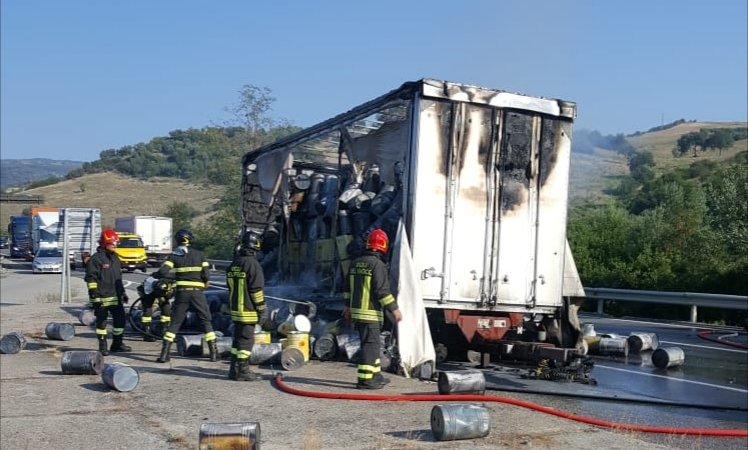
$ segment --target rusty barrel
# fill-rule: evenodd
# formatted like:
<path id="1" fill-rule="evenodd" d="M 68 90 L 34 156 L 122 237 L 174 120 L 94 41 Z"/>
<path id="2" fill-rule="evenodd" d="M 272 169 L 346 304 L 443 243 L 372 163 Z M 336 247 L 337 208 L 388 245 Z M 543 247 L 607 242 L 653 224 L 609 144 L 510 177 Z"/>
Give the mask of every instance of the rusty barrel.
<path id="1" fill-rule="evenodd" d="M 199 432 L 199 450 L 260 450 L 260 441 L 261 431 L 259 422 L 241 422 L 239 423 L 207 423 L 201 424 Z"/>
<path id="2" fill-rule="evenodd" d="M 0 339 L 0 351 L 4 354 L 15 354 L 20 352 L 25 347 L 27 342 L 24 336 L 20 332 L 12 331 L 5 335 Z"/>
<path id="3" fill-rule="evenodd" d="M 478 370 L 468 369 L 469 370 L 445 371 L 440 372 L 438 376 L 438 389 L 440 394 L 477 394 L 481 395 L 485 393 L 486 384 L 485 377 L 482 371 Z"/>
<path id="4" fill-rule="evenodd" d="M 71 340 L 75 335 L 75 329 L 72 324 L 66 323 L 51 322 L 46 325 L 45 330 L 45 334 L 49 339 L 67 341 Z"/>
<path id="5" fill-rule="evenodd" d="M 67 351 L 63 353 L 61 360 L 61 366 L 62 374 L 67 375 L 100 375 L 103 368 L 104 362 L 104 356 L 98 351 Z"/>
<path id="6" fill-rule="evenodd" d="M 488 410 L 482 406 L 470 404 L 451 404 L 447 405 L 436 405 L 432 408 L 431 415 L 431 429 L 434 436 L 438 441 L 445 441 L 478 438 L 484 437 L 488 435 L 490 431 L 490 416 Z"/>
<path id="7" fill-rule="evenodd" d="M 133 390 L 139 383 L 139 374 L 135 369 L 121 362 L 110 363 L 105 364 L 101 376 L 103 381 L 107 386 L 120 392 L 128 392 Z"/>
<path id="8" fill-rule="evenodd" d="M 658 336 L 654 333 L 636 332 L 632 332 L 628 338 L 629 349 L 631 353 L 639 353 L 642 351 L 658 349 L 659 343 Z"/>
<path id="9" fill-rule="evenodd" d="M 679 366 L 683 364 L 685 360 L 685 355 L 683 350 L 679 347 L 661 347 L 652 352 L 651 361 L 657 368 L 662 369 L 670 368 Z"/>

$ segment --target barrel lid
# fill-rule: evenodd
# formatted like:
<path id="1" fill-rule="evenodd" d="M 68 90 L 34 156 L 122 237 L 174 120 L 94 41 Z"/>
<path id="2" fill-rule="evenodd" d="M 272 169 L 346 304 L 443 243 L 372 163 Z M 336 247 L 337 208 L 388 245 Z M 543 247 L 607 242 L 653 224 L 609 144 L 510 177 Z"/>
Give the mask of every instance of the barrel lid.
<path id="1" fill-rule="evenodd" d="M 294 317 L 293 321 L 294 327 L 296 331 L 305 332 L 311 332 L 311 322 L 305 315 L 299 314 Z"/>

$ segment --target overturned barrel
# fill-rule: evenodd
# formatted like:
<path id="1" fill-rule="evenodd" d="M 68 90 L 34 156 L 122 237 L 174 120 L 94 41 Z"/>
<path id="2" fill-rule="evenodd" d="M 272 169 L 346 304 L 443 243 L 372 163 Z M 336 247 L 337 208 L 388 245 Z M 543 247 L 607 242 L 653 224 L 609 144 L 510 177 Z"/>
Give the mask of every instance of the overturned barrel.
<path id="1" fill-rule="evenodd" d="M 61 360 L 61 366 L 62 374 L 67 375 L 97 375 L 101 373 L 103 367 L 104 359 L 103 355 L 98 351 L 67 351 L 63 353 Z"/>
<path id="2" fill-rule="evenodd" d="M 20 332 L 12 331 L 5 335 L 0 339 L 0 351 L 4 354 L 14 354 L 18 353 L 25 348 L 27 342 L 24 336 Z"/>
<path id="3" fill-rule="evenodd" d="M 176 340 L 177 346 L 177 351 L 180 356 L 203 356 L 203 335 L 199 334 L 189 334 L 187 335 L 179 335 Z"/>
<path id="4" fill-rule="evenodd" d="M 199 450 L 260 450 L 260 424 L 257 422 L 245 422 L 243 423 L 207 423 L 201 424 L 199 434 Z"/>
<path id="5" fill-rule="evenodd" d="M 233 342 L 233 338 L 228 336 L 221 336 L 216 338 L 216 345 L 219 357 L 229 356 L 230 354 Z M 202 356 L 209 357 L 209 347 L 206 342 L 203 346 L 201 343 Z"/>
<path id="6" fill-rule="evenodd" d="M 597 353 L 601 355 L 617 355 L 628 356 L 629 350 L 629 343 L 627 338 L 623 337 L 601 337 L 597 344 Z M 591 346 L 589 350 L 593 350 Z"/>
<path id="7" fill-rule="evenodd" d="M 313 352 L 316 357 L 321 360 L 329 360 L 334 359 L 337 353 L 337 343 L 334 336 L 330 333 L 326 333 L 318 337 L 315 341 L 313 348 Z"/>
<path id="8" fill-rule="evenodd" d="M 468 439 L 486 437 L 490 431 L 490 416 L 487 409 L 482 406 L 470 404 L 452 404 L 450 405 L 436 405 L 432 408 L 431 415 L 431 429 L 434 436 L 437 440 L 442 441 Z"/>
<path id="9" fill-rule="evenodd" d="M 347 334 L 341 334 L 336 336 L 338 353 L 346 358 L 350 362 L 356 362 L 360 352 L 361 343 L 359 335 L 356 333 L 349 333 Z"/>
<path id="10" fill-rule="evenodd" d="M 73 325 L 68 323 L 63 323 L 51 322 L 46 325 L 45 330 L 45 334 L 49 339 L 67 341 L 71 340 L 75 335 L 75 329 Z"/>
<path id="11" fill-rule="evenodd" d="M 685 360 L 685 355 L 683 350 L 679 347 L 661 347 L 652 352 L 651 361 L 657 368 L 662 369 L 670 368 L 679 366 L 683 364 Z"/>
<path id="12" fill-rule="evenodd" d="M 252 349 L 252 352 L 249 359 L 249 364 L 253 365 L 274 364 L 280 362 L 282 349 L 281 343 L 277 342 L 278 343 L 255 343 Z"/>
<path id="13" fill-rule="evenodd" d="M 438 376 L 438 389 L 440 394 L 477 394 L 481 395 L 485 393 L 486 382 L 483 372 L 479 370 L 467 369 L 469 370 L 447 371 L 440 372 Z"/>
<path id="14" fill-rule="evenodd" d="M 128 392 L 133 390 L 139 383 L 139 374 L 135 369 L 121 362 L 113 362 L 105 365 L 101 375 L 103 382 L 109 387 L 121 392 Z"/>
<path id="15" fill-rule="evenodd" d="M 654 350 L 658 348 L 659 344 L 658 336 L 654 333 L 636 332 L 632 332 L 628 338 L 629 350 L 632 353 L 639 353 L 648 350 Z"/>
<path id="16" fill-rule="evenodd" d="M 80 313 L 78 318 L 80 323 L 85 326 L 91 326 L 95 324 L 96 320 L 95 314 L 92 310 L 88 309 L 83 309 Z"/>
<path id="17" fill-rule="evenodd" d="M 290 371 L 297 370 L 305 364 L 305 358 L 303 352 L 299 348 L 293 347 L 288 347 L 283 349 L 281 353 L 281 365 L 285 370 Z"/>

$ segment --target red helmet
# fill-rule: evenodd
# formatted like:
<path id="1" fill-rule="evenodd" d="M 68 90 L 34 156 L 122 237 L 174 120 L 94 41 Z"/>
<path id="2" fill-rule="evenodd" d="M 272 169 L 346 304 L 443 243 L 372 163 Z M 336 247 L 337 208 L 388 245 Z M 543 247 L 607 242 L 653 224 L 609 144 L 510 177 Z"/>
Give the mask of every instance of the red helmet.
<path id="1" fill-rule="evenodd" d="M 114 230 L 110 229 L 102 230 L 99 240 L 100 245 L 104 247 L 108 245 L 118 245 L 119 241 L 118 235 Z"/>
<path id="2" fill-rule="evenodd" d="M 386 255 L 388 248 L 388 239 L 387 235 L 382 229 L 376 229 L 371 232 L 366 241 L 366 249 L 371 250 L 378 251 Z"/>

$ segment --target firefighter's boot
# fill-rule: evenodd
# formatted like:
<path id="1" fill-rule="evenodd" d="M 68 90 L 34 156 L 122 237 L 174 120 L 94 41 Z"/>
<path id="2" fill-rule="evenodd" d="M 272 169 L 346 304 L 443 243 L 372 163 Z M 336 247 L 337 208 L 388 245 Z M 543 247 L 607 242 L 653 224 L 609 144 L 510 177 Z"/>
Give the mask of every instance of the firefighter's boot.
<path id="1" fill-rule="evenodd" d="M 232 355 L 231 358 L 230 366 L 228 375 L 228 379 L 231 380 L 236 380 L 237 378 L 237 359 L 236 355 Z"/>
<path id="2" fill-rule="evenodd" d="M 390 383 L 390 379 L 385 377 L 380 373 L 382 372 L 377 372 L 379 373 L 376 373 L 373 379 L 378 382 L 382 384 L 382 385 L 386 385 Z"/>
<path id="3" fill-rule="evenodd" d="M 110 355 L 109 354 L 108 345 L 106 336 L 104 335 L 98 335 L 98 342 L 99 352 L 104 356 Z"/>
<path id="4" fill-rule="evenodd" d="M 160 355 L 157 360 L 158 363 L 165 363 L 170 361 L 170 352 L 172 344 L 173 343 L 166 340 L 162 340 L 162 348 L 160 354 Z"/>
<path id="5" fill-rule="evenodd" d="M 112 345 L 110 349 L 111 352 L 129 352 L 133 349 L 131 347 L 123 343 L 123 335 L 113 335 L 113 341 Z"/>
<path id="6" fill-rule="evenodd" d="M 216 339 L 207 342 L 209 350 L 209 357 L 211 362 L 216 362 L 219 358 Z"/>
<path id="7" fill-rule="evenodd" d="M 258 375 L 251 370 L 249 364 L 249 359 L 245 358 L 237 361 L 237 368 L 236 381 L 254 381 L 258 379 Z"/>

